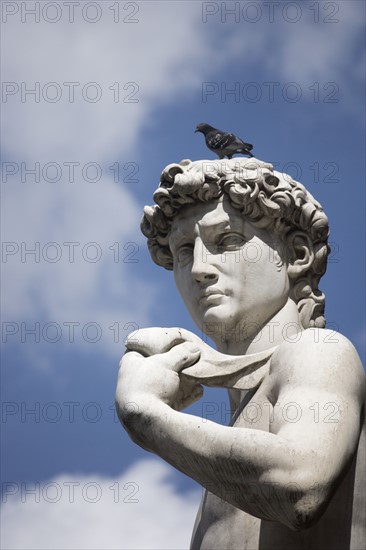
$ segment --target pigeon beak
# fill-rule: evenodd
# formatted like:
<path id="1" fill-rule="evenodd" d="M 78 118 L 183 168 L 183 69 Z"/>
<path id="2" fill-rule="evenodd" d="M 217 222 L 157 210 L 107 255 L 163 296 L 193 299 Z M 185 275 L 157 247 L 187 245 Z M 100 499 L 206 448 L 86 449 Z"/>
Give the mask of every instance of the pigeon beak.
<path id="1" fill-rule="evenodd" d="M 196 133 L 200 130 L 197 129 L 193 132 Z"/>

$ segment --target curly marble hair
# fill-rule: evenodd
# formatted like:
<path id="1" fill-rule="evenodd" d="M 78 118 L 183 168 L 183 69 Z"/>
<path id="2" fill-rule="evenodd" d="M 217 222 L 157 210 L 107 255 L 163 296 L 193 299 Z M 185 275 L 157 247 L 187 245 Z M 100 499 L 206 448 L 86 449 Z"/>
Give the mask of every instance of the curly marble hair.
<path id="1" fill-rule="evenodd" d="M 155 263 L 169 270 L 173 270 L 173 257 L 169 245 L 169 236 L 173 218 L 182 207 L 186 205 L 218 199 L 226 193 L 233 207 L 237 209 L 256 226 L 272 230 L 281 237 L 287 250 L 291 250 L 299 236 L 307 236 L 310 240 L 313 251 L 313 260 L 308 270 L 293 281 L 293 292 L 303 327 L 325 327 L 324 309 L 325 305 L 325 296 L 318 288 L 319 280 L 325 272 L 329 247 L 327 242 L 329 231 L 328 220 L 321 206 L 305 188 L 302 184 L 293 180 L 290 176 L 273 170 L 273 166 L 257 159 L 234 158 L 229 160 L 197 161 L 184 160 L 177 164 L 170 164 L 162 172 L 159 186 L 153 197 L 157 205 L 145 207 L 140 229 L 148 240 L 148 247 L 152 258 Z"/>

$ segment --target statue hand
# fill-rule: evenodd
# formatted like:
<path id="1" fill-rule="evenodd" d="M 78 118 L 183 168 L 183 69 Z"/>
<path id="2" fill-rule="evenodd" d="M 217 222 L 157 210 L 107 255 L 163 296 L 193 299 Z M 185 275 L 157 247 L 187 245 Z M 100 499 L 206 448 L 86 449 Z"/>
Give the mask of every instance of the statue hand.
<path id="1" fill-rule="evenodd" d="M 230 387 L 238 389 L 250 389 L 257 386 L 269 369 L 269 361 L 275 349 L 271 348 L 255 354 L 239 356 L 228 355 L 218 352 L 193 333 L 185 329 L 177 328 L 159 328 L 154 327 L 139 330 L 131 334 L 126 341 L 127 350 L 137 351 L 144 357 L 166 352 L 182 342 L 191 342 L 199 348 L 200 352 L 199 361 L 195 362 L 193 366 L 184 367 L 180 374 L 182 395 L 181 404 L 176 406 L 179 410 L 194 402 L 196 398 L 189 400 L 190 392 L 199 384 L 217 387 Z"/>
<path id="2" fill-rule="evenodd" d="M 189 341 L 198 344 L 200 348 L 203 343 L 201 339 L 191 332 L 184 329 L 174 328 L 149 327 L 135 331 L 128 336 L 125 343 L 128 351 L 135 351 L 146 357 L 149 356 L 166 352 L 178 344 Z"/>
<path id="3" fill-rule="evenodd" d="M 193 342 L 201 351 L 201 356 L 205 347 L 209 347 L 197 336 L 193 333 L 187 330 L 179 328 L 148 327 L 134 332 L 129 335 L 126 341 L 126 347 L 128 351 L 135 351 L 146 357 L 167 352 L 176 346 L 185 342 Z M 198 400 L 203 395 L 203 390 L 200 384 L 180 372 L 180 383 L 179 394 L 171 407 L 177 410 L 182 410 Z M 183 368 L 191 366 L 187 363 Z"/>
<path id="4" fill-rule="evenodd" d="M 195 344 L 185 342 L 174 346 L 168 351 L 145 357 L 140 353 L 133 351 L 127 351 L 121 360 L 116 393 L 116 406 L 121 422 L 125 425 L 125 416 L 129 416 L 131 408 L 138 407 L 136 411 L 143 416 L 145 403 L 151 403 L 152 400 L 157 399 L 165 403 L 176 410 L 180 410 L 200 398 L 203 393 L 202 387 L 195 381 L 183 379 L 180 375 L 181 370 L 195 363 L 200 358 L 200 352 Z"/>
<path id="5" fill-rule="evenodd" d="M 185 342 L 191 342 L 197 345 L 201 352 L 201 360 L 214 362 L 218 361 L 227 360 L 228 356 L 220 353 L 207 344 L 199 337 L 190 331 L 180 328 L 172 328 L 150 327 L 137 330 L 130 334 L 126 340 L 126 348 L 130 351 L 135 351 L 146 357 L 168 351 L 178 344 Z"/>

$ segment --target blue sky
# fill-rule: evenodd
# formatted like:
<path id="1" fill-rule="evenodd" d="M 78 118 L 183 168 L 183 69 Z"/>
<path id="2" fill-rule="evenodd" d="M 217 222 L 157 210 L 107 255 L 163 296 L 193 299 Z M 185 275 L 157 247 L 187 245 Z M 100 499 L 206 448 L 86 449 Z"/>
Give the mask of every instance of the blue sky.
<path id="1" fill-rule="evenodd" d="M 200 490 L 197 485 L 133 444 L 116 421 L 113 410 L 116 375 L 125 337 L 132 330 L 147 326 L 182 326 L 199 333 L 186 313 L 174 285 L 172 274 L 152 264 L 138 226 L 144 204 L 150 204 L 164 165 L 184 159 L 213 159 L 201 135 L 193 135 L 196 124 L 202 121 L 235 133 L 254 145 L 254 154 L 302 182 L 323 206 L 330 220 L 332 252 L 328 269 L 320 287 L 325 293 L 327 326 L 339 330 L 354 343 L 364 363 L 365 197 L 364 138 L 364 3 L 359 1 L 323 2 L 113 2 L 105 1 L 75 5 L 73 21 L 65 3 L 40 3 L 39 21 L 25 10 L 34 9 L 36 2 L 2 2 L 2 227 L 2 433 L 3 543 L 4 548 L 187 548 Z M 213 420 L 225 423 L 227 407 L 224 391 L 212 390 L 190 412 L 201 415 L 204 406 Z M 137 523 L 141 528 L 137 534 L 130 526 Z"/>

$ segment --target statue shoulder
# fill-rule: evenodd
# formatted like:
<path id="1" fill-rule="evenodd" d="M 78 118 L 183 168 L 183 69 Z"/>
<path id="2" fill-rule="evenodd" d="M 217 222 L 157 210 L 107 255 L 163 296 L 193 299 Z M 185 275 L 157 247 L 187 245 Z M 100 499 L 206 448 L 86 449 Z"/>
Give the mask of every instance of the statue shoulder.
<path id="1" fill-rule="evenodd" d="M 365 400 L 366 382 L 365 372 L 355 347 L 345 336 L 333 330 L 325 329 L 311 328 L 305 330 L 279 345 L 271 358 L 270 374 L 274 383 L 280 385 L 293 383 L 297 385 L 326 387 L 331 391 L 343 390 L 348 393 L 357 394 L 361 401 Z"/>

